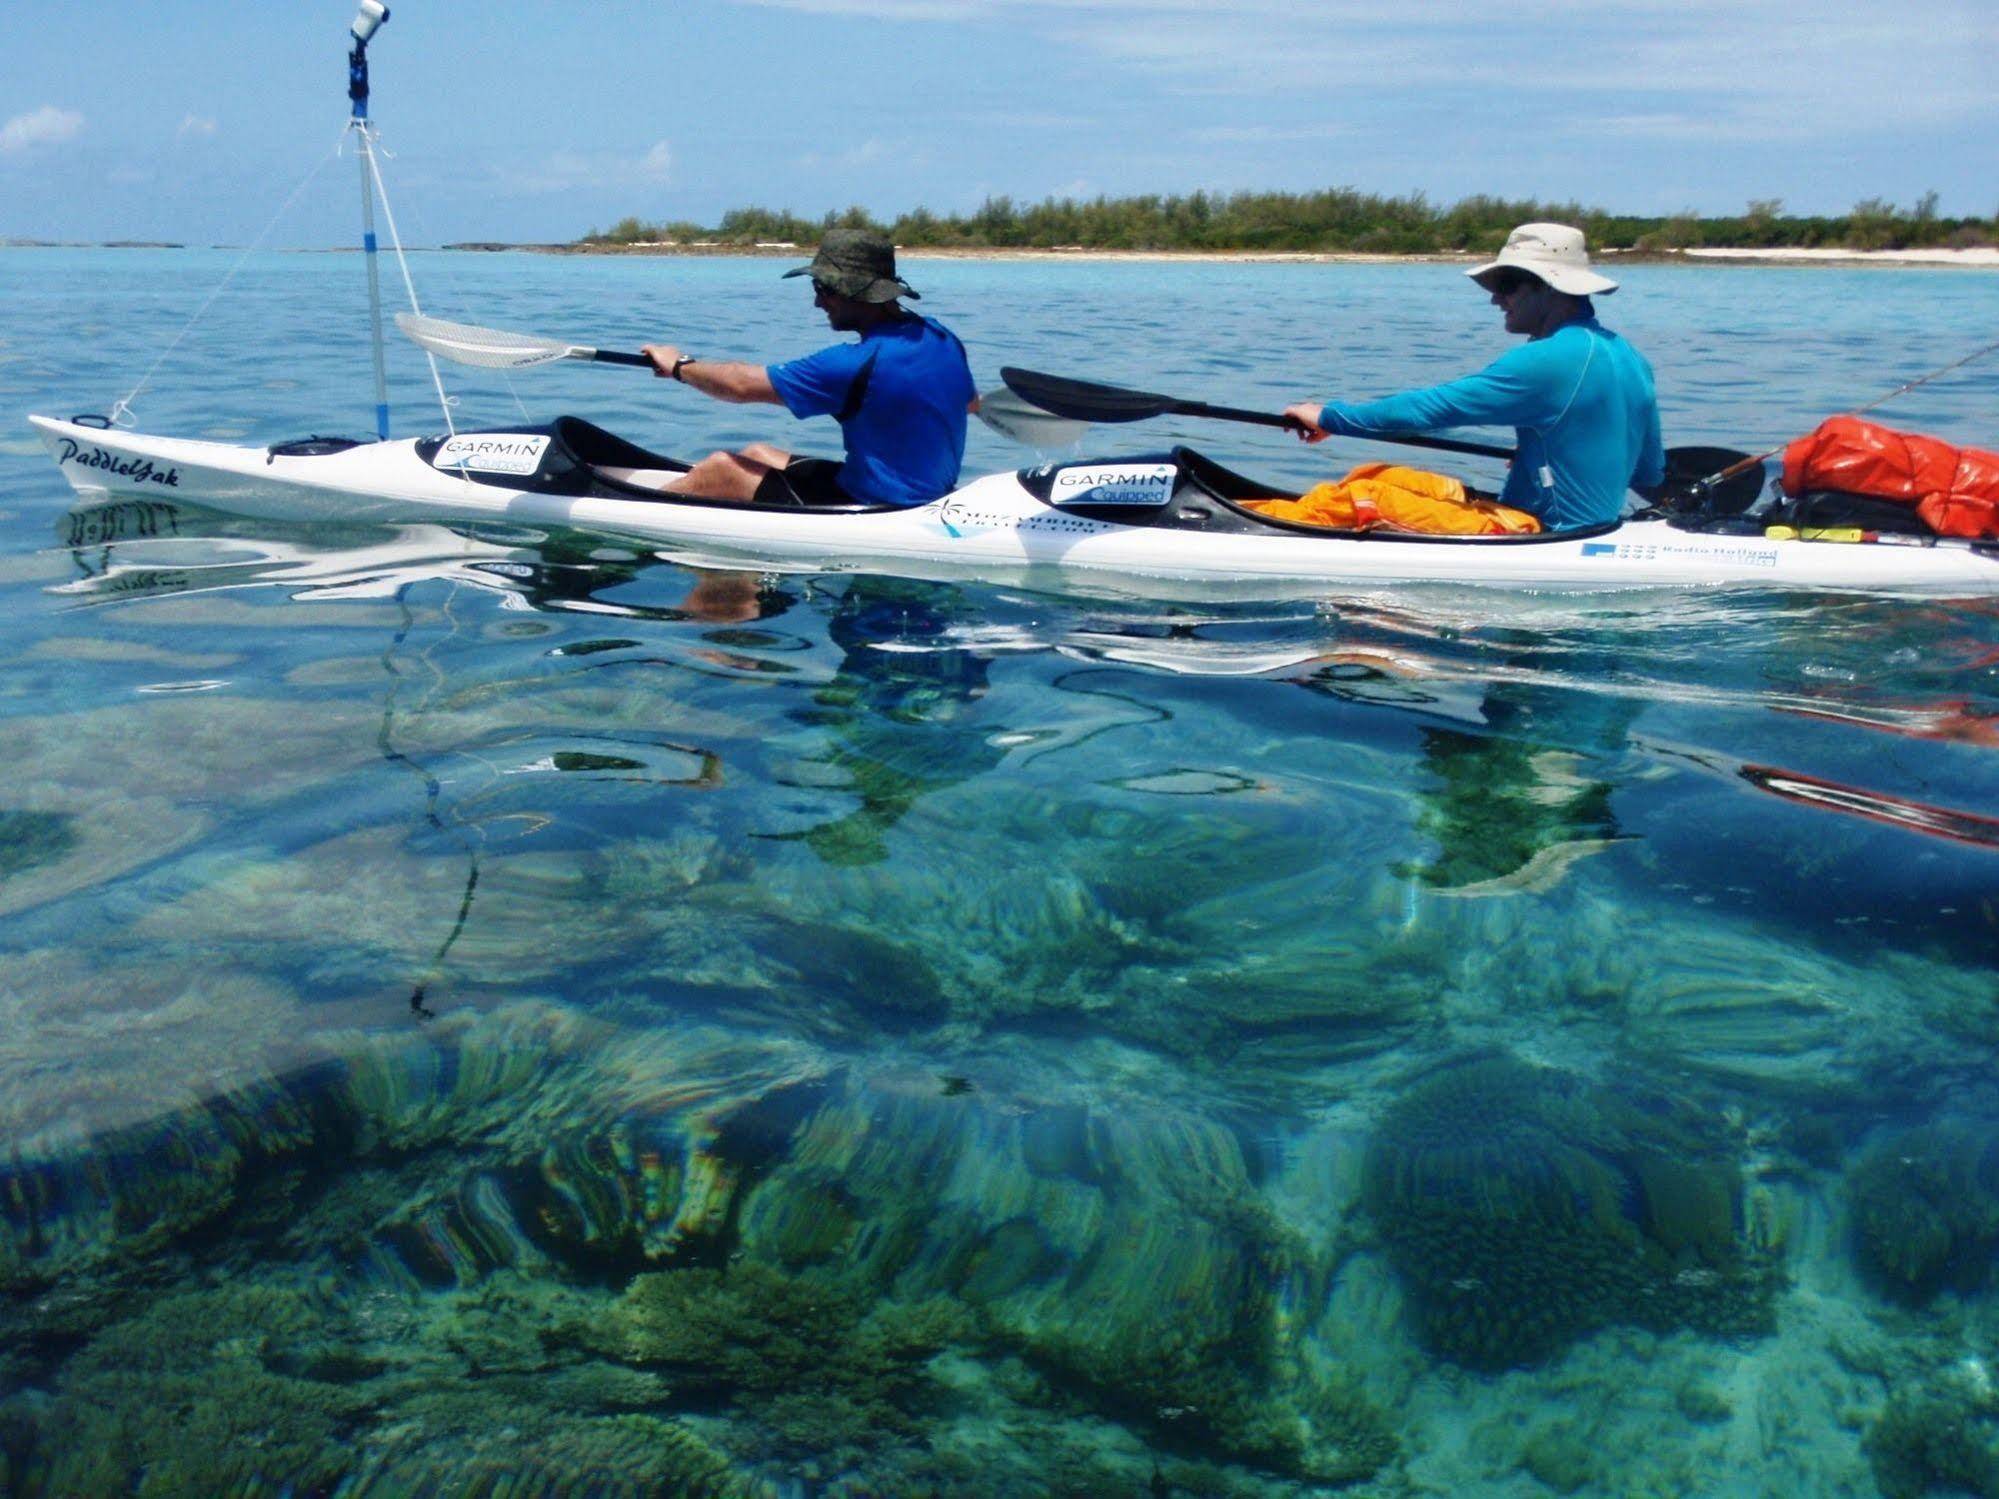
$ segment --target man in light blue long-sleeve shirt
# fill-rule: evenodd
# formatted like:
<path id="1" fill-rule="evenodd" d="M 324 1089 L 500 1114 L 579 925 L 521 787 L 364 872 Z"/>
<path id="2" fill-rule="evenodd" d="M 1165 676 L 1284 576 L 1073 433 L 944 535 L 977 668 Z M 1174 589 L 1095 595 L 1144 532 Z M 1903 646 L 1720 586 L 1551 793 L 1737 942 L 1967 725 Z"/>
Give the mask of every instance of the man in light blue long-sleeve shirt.
<path id="1" fill-rule="evenodd" d="M 1614 292 L 1617 283 L 1591 270 L 1582 232 L 1564 225 L 1528 224 L 1514 230 L 1496 259 L 1468 272 L 1504 311 L 1506 330 L 1530 340 L 1471 376 L 1373 401 L 1293 404 L 1285 413 L 1309 442 L 1335 434 L 1355 436 L 1402 435 L 1458 426 L 1511 425 L 1517 429 L 1517 453 L 1499 500 L 1537 516 L 1550 531 L 1602 525 L 1620 518 L 1627 488 L 1651 498 L 1664 478 L 1664 456 L 1652 369 L 1640 353 L 1597 322 L 1589 296 Z"/>

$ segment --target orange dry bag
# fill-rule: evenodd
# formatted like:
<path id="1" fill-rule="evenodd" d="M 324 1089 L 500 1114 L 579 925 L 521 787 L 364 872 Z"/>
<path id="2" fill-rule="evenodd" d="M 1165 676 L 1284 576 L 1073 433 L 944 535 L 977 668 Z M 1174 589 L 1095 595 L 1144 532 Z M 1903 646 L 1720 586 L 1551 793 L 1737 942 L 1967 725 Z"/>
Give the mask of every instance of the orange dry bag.
<path id="1" fill-rule="evenodd" d="M 1811 491 L 1829 490 L 1896 501 L 1910 506 L 1925 525 L 1940 536 L 1999 539 L 1999 454 L 1954 446 L 1933 437 L 1899 432 L 1852 416 L 1838 416 L 1825 421 L 1814 433 L 1791 444 L 1785 449 L 1782 482 L 1785 493 L 1795 497 Z"/>
<path id="2" fill-rule="evenodd" d="M 1541 529 L 1539 521 L 1528 513 L 1471 496 L 1455 478 L 1409 467 L 1377 462 L 1355 466 L 1343 480 L 1318 484 L 1295 500 L 1246 500 L 1246 507 L 1286 521 L 1345 530 L 1385 530 L 1432 534 L 1487 535 L 1534 533 Z"/>

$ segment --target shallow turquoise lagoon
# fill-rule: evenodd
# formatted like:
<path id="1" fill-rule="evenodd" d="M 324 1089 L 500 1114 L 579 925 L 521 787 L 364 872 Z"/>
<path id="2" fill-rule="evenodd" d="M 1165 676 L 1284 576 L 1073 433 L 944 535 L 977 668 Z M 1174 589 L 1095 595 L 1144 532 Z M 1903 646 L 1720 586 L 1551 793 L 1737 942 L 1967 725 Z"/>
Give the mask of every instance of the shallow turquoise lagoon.
<path id="1" fill-rule="evenodd" d="M 19 250 L 0 253 L 0 729 L 8 772 L 0 797 L 0 1493 L 99 1494 L 1691 1495 L 1999 1493 L 1999 1082 L 1999 603 L 1737 593 L 1569 597 L 1423 588 L 1196 610 L 1127 597 L 845 575 L 717 576 L 580 534 L 257 525 L 177 502 L 80 510 L 20 418 L 133 406 L 142 428 L 260 443 L 372 425 L 361 263 L 349 254 Z M 1493 313 L 1452 267 L 913 261 L 905 269 L 991 385 L 1006 362 L 1251 407 L 1446 378 L 1503 347 Z M 1671 443 L 1767 449 L 1999 335 L 1999 277 L 1975 273 L 1634 267 L 1603 311 L 1657 366 Z M 786 357 L 823 334 L 781 262 L 413 256 L 428 312 L 619 348 L 664 336 L 706 356 Z M 512 378 L 451 373 L 461 428 L 575 411 L 669 452 L 787 434 L 781 413 L 721 406 L 630 372 L 568 364 Z M 1253 429 L 1165 421 L 1096 434 L 1106 454 L 1185 443 L 1286 482 L 1393 450 L 1309 450 Z M 1890 404 L 1883 417 L 1968 442 L 1999 443 L 1999 365 L 1972 365 Z M 398 431 L 442 425 L 419 358 L 390 349 Z M 968 469 L 1029 461 L 975 428 Z"/>

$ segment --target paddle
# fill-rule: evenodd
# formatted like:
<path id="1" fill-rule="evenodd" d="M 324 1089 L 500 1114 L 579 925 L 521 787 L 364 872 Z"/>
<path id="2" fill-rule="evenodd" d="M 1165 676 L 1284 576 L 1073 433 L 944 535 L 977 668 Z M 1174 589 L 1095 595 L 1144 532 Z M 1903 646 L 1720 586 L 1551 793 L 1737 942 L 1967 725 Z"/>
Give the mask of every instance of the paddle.
<path id="1" fill-rule="evenodd" d="M 397 312 L 394 319 L 399 330 L 428 351 L 455 362 L 478 367 L 510 369 L 526 368 L 567 359 L 589 360 L 651 369 L 651 361 L 642 354 L 597 349 L 532 335 L 456 323 L 408 312 Z"/>
<path id="2" fill-rule="evenodd" d="M 1234 408 L 1003 366 L 1000 377 L 1014 393 L 1035 406 L 1062 416 L 1088 422 L 1125 423 L 1171 414 L 1298 430 L 1297 424 L 1282 414 Z M 1513 450 L 1490 445 L 1414 435 L 1372 437 L 1368 440 L 1502 459 L 1513 458 Z"/>
<path id="3" fill-rule="evenodd" d="M 1238 409 L 1006 367 L 1000 371 L 1006 386 L 979 394 L 976 412 L 985 424 L 1009 439 L 1044 450 L 1066 448 L 1082 440 L 1089 422 L 1126 423 L 1170 413 L 1276 427 L 1292 426 L 1282 414 Z M 651 369 L 651 362 L 641 354 L 597 349 L 547 337 L 457 323 L 402 311 L 395 316 L 396 326 L 421 347 L 454 362 L 485 368 L 524 369 L 571 358 Z M 1735 451 L 1707 448 L 1669 449 L 1666 487 L 1671 493 L 1697 495 L 1723 514 L 1738 514 L 1761 493 L 1762 471 Z M 1495 446 L 1410 435 L 1372 440 L 1510 460 L 1513 451 Z M 1716 469 L 1733 462 L 1735 467 L 1717 475 Z"/>
<path id="4" fill-rule="evenodd" d="M 1003 366 L 1001 378 L 1016 395 L 1033 405 L 1079 421 L 1132 422 L 1167 413 L 1296 429 L 1296 424 L 1282 414 L 1222 406 Z M 1701 446 L 1668 449 L 1661 498 L 1671 505 L 1697 499 L 1716 515 L 1736 515 L 1747 509 L 1761 493 L 1763 482 L 1760 461 L 1735 450 Z M 1369 435 L 1369 440 L 1510 460 L 1515 451 L 1503 447 L 1415 435 Z"/>
<path id="5" fill-rule="evenodd" d="M 454 362 L 484 368 L 523 369 L 568 359 L 594 361 L 649 369 L 654 366 L 644 354 L 598 349 L 539 336 L 458 323 L 401 311 L 394 316 L 397 327 L 425 350 Z M 1059 449 L 1078 443 L 1087 430 L 1086 423 L 1056 415 L 1001 387 L 980 394 L 975 412 L 984 423 L 1007 438 L 1036 448 Z"/>

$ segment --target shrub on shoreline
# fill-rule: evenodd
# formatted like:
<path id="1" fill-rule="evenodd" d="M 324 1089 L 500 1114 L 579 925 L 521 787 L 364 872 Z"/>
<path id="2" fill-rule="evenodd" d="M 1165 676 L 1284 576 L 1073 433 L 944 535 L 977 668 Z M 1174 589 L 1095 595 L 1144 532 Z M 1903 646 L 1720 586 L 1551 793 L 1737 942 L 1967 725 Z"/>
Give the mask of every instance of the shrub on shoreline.
<path id="1" fill-rule="evenodd" d="M 812 218 L 756 206 L 730 209 L 714 228 L 683 221 L 650 223 L 631 216 L 578 242 L 583 247 L 650 245 L 726 248 L 814 245 L 832 227 L 862 227 L 884 233 L 905 248 L 1235 251 L 1403 254 L 1492 253 L 1517 223 L 1549 219 L 1580 225 L 1598 250 L 1670 251 L 1694 247 L 1889 250 L 1941 247 L 1968 248 L 1999 243 L 1999 219 L 1945 218 L 1936 212 L 1937 193 L 1927 192 L 1906 210 L 1880 198 L 1864 199 L 1844 216 L 1787 216 L 1779 199 L 1752 200 L 1740 216 L 1702 217 L 1686 212 L 1663 216 L 1620 215 L 1580 205 L 1474 196 L 1448 206 L 1432 205 L 1423 194 L 1389 197 L 1340 188 L 1304 193 L 1257 192 L 1046 199 L 1029 205 L 994 196 L 970 214 L 939 214 L 920 206 L 887 221 L 858 206 Z"/>

